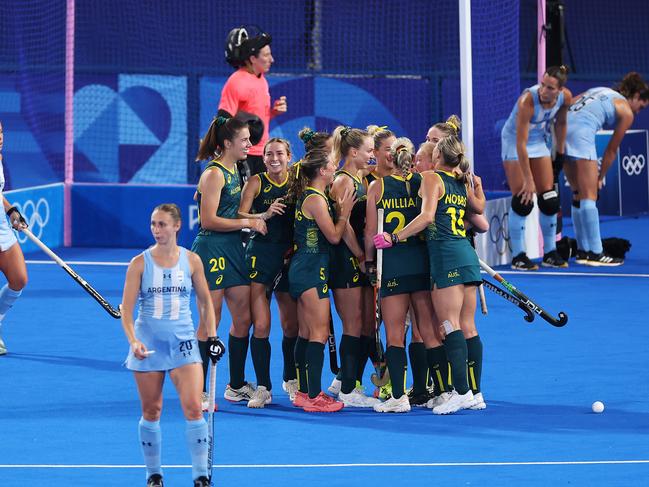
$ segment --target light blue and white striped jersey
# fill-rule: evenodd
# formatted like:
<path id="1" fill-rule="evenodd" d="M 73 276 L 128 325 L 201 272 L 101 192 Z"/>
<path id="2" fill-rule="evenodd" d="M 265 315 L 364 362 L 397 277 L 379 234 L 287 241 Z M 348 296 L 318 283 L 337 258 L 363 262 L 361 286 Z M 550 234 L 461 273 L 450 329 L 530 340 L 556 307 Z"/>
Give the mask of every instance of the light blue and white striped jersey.
<path id="1" fill-rule="evenodd" d="M 538 93 L 540 85 L 536 84 L 523 92 L 529 92 L 532 97 L 534 105 L 534 112 L 530 122 L 528 133 L 528 144 L 538 143 L 542 142 L 547 144 L 549 133 L 549 123 L 556 117 L 557 113 L 564 103 L 564 91 L 560 92 L 554 105 L 550 108 L 544 108 L 541 104 Z M 516 121 L 518 110 L 518 99 L 502 130 L 503 137 L 509 136 L 515 139 L 516 133 Z"/>
<path id="2" fill-rule="evenodd" d="M 614 102 L 615 99 L 625 99 L 625 97 L 613 89 L 605 87 L 596 87 L 588 90 L 574 103 L 570 106 L 568 114 L 568 130 L 570 130 L 570 124 L 590 126 L 595 130 L 599 130 L 605 126 L 611 126 L 615 125 L 617 117 Z"/>
<path id="3" fill-rule="evenodd" d="M 141 286 L 138 301 L 139 305 L 138 320 L 145 320 L 149 318 L 165 320 L 172 320 L 184 323 L 191 323 L 190 297 L 192 289 L 191 270 L 186 249 L 180 246 L 180 253 L 178 261 L 174 267 L 170 269 L 162 268 L 156 264 L 149 249 L 143 253 L 145 265 L 141 280 Z"/>

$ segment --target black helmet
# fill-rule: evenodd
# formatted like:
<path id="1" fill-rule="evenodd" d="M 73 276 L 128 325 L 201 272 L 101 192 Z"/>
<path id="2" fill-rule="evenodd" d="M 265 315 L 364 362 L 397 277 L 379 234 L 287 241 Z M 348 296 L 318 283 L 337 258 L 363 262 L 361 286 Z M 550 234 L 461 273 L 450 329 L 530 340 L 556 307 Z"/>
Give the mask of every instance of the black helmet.
<path id="1" fill-rule="evenodd" d="M 232 66 L 236 68 L 244 65 L 246 60 L 253 55 L 257 55 L 262 48 L 271 43 L 271 36 L 256 26 L 251 26 L 247 27 L 241 26 L 230 31 L 226 39 L 225 48 L 225 60 Z"/>

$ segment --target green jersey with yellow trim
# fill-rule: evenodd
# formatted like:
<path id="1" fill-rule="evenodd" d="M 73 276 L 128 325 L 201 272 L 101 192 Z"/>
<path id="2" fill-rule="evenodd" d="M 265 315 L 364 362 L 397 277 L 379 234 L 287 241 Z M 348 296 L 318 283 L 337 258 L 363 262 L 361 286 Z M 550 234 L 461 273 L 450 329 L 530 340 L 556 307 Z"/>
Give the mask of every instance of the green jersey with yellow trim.
<path id="1" fill-rule="evenodd" d="M 463 181 L 456 179 L 454 174 L 444 171 L 435 171 L 436 176 L 440 178 L 443 186 L 443 192 L 439 199 L 436 211 L 434 222 L 426 228 L 426 236 L 427 240 L 454 240 L 466 238 L 466 231 L 464 223 L 464 218 L 467 205 L 467 192 L 466 187 Z"/>
<path id="2" fill-rule="evenodd" d="M 303 194 L 299 199 L 296 205 L 294 223 L 294 240 L 296 253 L 309 253 L 313 254 L 324 253 L 329 253 L 330 245 L 314 218 L 306 216 L 303 212 L 302 207 L 307 198 L 314 197 L 322 197 L 327 204 L 329 213 L 332 216 L 332 209 L 325 194 L 314 188 L 307 186 Z"/>
<path id="3" fill-rule="evenodd" d="M 365 176 L 365 179 L 368 187 L 374 181 L 380 178 L 375 175 L 375 173 L 376 170 L 369 173 Z"/>
<path id="4" fill-rule="evenodd" d="M 366 205 L 367 198 L 366 189 L 362 179 L 345 170 L 339 170 L 334 175 L 334 180 L 341 175 L 346 175 L 353 181 L 356 200 L 350 216 L 349 221 L 356 235 L 357 241 L 362 242 L 364 233 Z"/>
<path id="5" fill-rule="evenodd" d="M 381 193 L 377 203 L 377 208 L 384 208 L 384 231 L 390 233 L 397 233 L 415 218 L 419 215 L 421 208 L 421 200 L 417 197 L 421 184 L 422 178 L 420 174 L 416 173 L 410 173 L 406 177 L 395 175 L 389 175 L 381 178 Z M 421 241 L 417 236 L 400 241 L 398 245 L 414 245 Z"/>
<path id="6" fill-rule="evenodd" d="M 212 160 L 204 171 L 219 169 L 223 173 L 224 181 L 224 185 L 221 190 L 219 204 L 217 211 L 216 216 L 224 218 L 235 219 L 238 217 L 238 212 L 241 196 L 241 182 L 239 173 L 235 165 L 232 170 L 227 169 L 219 160 Z M 203 233 L 207 232 L 214 233 L 208 230 L 202 229 L 201 224 L 200 211 L 202 196 L 201 190 L 197 190 L 197 199 L 199 211 L 199 231 Z M 227 233 L 225 232 L 217 232 L 220 233 Z"/>
<path id="7" fill-rule="evenodd" d="M 287 207 L 283 215 L 276 214 L 266 221 L 268 232 L 266 236 L 256 232 L 253 237 L 256 241 L 272 243 L 291 243 L 293 240 L 293 222 L 294 212 L 293 208 Z M 288 188 L 288 175 L 283 183 L 279 184 L 273 181 L 266 172 L 259 174 L 255 175 L 260 181 L 259 191 L 253 200 L 252 205 L 253 212 L 258 214 L 266 212 L 272 203 L 279 198 L 285 198 Z"/>

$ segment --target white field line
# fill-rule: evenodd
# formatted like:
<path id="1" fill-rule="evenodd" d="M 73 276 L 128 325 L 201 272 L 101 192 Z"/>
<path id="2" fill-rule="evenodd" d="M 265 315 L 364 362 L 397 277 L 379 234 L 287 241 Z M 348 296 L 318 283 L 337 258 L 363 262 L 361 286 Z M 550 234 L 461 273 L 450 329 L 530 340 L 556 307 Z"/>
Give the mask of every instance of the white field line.
<path id="1" fill-rule="evenodd" d="M 294 468 L 355 468 L 382 467 L 386 468 L 403 467 L 487 467 L 510 466 L 560 466 L 583 465 L 614 465 L 649 464 L 649 460 L 645 459 L 637 460 L 608 460 L 586 461 L 541 461 L 519 462 L 453 462 L 409 463 L 342 463 L 320 464 L 244 464 L 214 465 L 214 468 L 225 469 L 271 469 Z M 145 465 L 73 464 L 0 464 L 0 469 L 143 469 Z M 189 469 L 192 465 L 163 465 L 163 468 L 182 469 Z"/>

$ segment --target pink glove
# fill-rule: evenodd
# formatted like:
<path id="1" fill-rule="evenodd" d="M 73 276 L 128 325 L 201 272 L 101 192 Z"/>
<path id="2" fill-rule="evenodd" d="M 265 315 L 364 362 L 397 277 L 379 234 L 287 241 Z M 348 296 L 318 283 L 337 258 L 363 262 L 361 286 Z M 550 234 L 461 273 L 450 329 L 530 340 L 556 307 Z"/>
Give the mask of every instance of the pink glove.
<path id="1" fill-rule="evenodd" d="M 381 233 L 383 234 L 378 234 L 373 237 L 374 246 L 378 249 L 383 249 L 392 247 L 393 244 L 392 239 L 390 234 L 386 233 Z"/>

